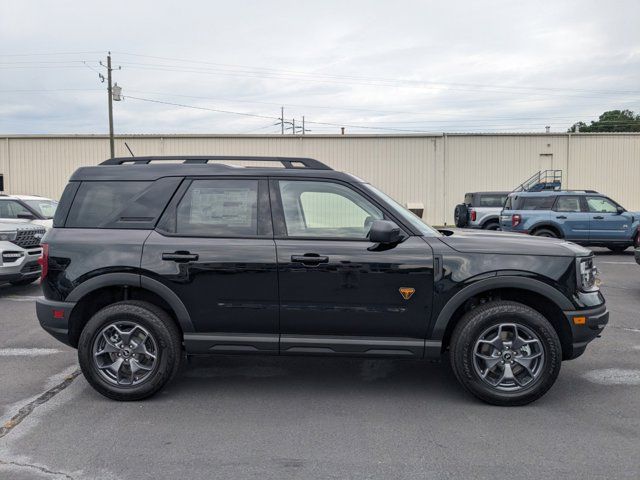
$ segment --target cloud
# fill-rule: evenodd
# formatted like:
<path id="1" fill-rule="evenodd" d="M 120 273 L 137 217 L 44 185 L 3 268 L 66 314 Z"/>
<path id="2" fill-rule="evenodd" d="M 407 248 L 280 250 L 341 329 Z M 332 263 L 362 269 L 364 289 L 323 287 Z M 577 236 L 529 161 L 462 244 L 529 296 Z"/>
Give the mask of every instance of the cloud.
<path id="1" fill-rule="evenodd" d="M 326 1 L 319 3 L 284 1 L 205 2 L 113 1 L 106 4 L 76 1 L 49 3 L 3 1 L 0 22 L 0 133 L 106 133 L 106 94 L 96 72 L 108 49 L 113 51 L 114 64 L 123 67 L 113 75 L 126 96 L 278 118 L 283 104 L 286 117 L 348 126 L 347 132 L 456 131 L 543 131 L 545 124 L 560 132 L 577 120 L 591 120 L 606 109 L 625 108 L 640 111 L 640 92 L 634 80 L 640 75 L 640 40 L 634 20 L 640 17 L 640 4 L 634 0 L 609 4 L 593 1 L 557 2 L 450 2 L 398 1 L 394 2 Z M 117 133 L 236 133 L 258 129 L 257 133 L 279 132 L 272 120 L 128 99 L 114 104 Z M 338 133 L 338 126 L 311 124 L 315 133 Z M 40 55 L 15 56 L 26 53 L 44 53 Z"/>

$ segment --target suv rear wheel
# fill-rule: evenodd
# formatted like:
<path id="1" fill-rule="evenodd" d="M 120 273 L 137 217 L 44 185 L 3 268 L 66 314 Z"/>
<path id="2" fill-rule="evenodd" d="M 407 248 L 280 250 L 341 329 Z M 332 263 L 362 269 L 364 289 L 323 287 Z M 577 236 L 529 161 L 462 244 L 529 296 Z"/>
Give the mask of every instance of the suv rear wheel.
<path id="1" fill-rule="evenodd" d="M 156 393 L 176 375 L 181 359 L 181 343 L 179 330 L 168 314 L 163 310 L 147 302 L 135 301 L 123 301 L 108 306 L 97 312 L 88 322 L 81 334 L 78 346 L 79 362 L 83 373 L 89 383 L 104 396 L 121 401 L 144 399 Z"/>
<path id="2" fill-rule="evenodd" d="M 509 301 L 493 301 L 471 310 L 464 315 L 454 330 L 450 345 L 450 358 L 453 370 L 457 378 L 466 390 L 488 403 L 505 406 L 525 405 L 543 396 L 553 384 L 559 374 L 562 355 L 560 342 L 557 334 L 552 326 L 540 313 L 525 305 Z"/>
<path id="3" fill-rule="evenodd" d="M 496 220 L 492 220 L 487 222 L 483 225 L 483 229 L 488 230 L 499 230 L 500 228 L 499 222 Z"/>
<path id="4" fill-rule="evenodd" d="M 545 228 L 541 228 L 536 230 L 531 234 L 535 236 L 554 238 L 559 238 L 558 234 L 554 231 L 550 229 Z"/>

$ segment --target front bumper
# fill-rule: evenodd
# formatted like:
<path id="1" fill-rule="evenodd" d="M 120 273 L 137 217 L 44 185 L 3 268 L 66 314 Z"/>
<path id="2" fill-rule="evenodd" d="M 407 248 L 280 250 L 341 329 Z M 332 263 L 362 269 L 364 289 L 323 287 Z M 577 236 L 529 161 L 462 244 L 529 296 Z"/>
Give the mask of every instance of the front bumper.
<path id="1" fill-rule="evenodd" d="M 24 249 L 12 243 L 11 242 L 0 242 L 0 282 L 4 282 L 17 281 L 29 278 L 34 280 L 40 275 L 41 269 L 38 260 L 42 253 L 42 248 L 38 246 Z"/>
<path id="2" fill-rule="evenodd" d="M 576 358 L 583 353 L 589 343 L 600 335 L 609 321 L 609 313 L 604 303 L 600 305 L 589 309 L 572 311 L 565 311 L 564 314 L 568 321 L 572 332 L 572 348 L 571 352 L 566 352 L 565 359 L 571 359 Z"/>
<path id="3" fill-rule="evenodd" d="M 71 313 L 76 303 L 54 301 L 42 298 L 36 299 L 36 311 L 37 317 L 42 328 L 55 338 L 60 341 L 68 345 L 73 346 L 70 341 L 69 330 L 69 321 Z"/>

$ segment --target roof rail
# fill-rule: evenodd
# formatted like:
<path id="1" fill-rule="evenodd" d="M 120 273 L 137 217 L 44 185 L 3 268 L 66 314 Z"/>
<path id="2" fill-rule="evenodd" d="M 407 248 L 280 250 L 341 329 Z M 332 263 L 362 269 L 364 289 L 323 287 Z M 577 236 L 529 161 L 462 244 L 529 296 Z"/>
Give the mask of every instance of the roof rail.
<path id="1" fill-rule="evenodd" d="M 155 161 L 170 161 L 183 160 L 183 164 L 206 164 L 210 161 L 247 161 L 270 162 L 280 162 L 286 169 L 305 168 L 323 170 L 332 170 L 329 166 L 317 160 L 309 158 L 289 157 L 238 156 L 201 156 L 182 155 L 178 156 L 155 156 L 121 157 L 108 159 L 99 165 L 121 165 L 129 163 L 136 164 L 148 164 Z M 301 166 L 295 165 L 300 164 Z"/>

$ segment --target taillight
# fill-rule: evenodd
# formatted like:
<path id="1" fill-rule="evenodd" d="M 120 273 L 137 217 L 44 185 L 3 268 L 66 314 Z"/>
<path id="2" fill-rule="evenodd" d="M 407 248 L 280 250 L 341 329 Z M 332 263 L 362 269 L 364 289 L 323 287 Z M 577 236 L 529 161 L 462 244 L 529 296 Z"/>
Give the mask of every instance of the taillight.
<path id="1" fill-rule="evenodd" d="M 518 226 L 521 222 L 521 215 L 517 214 L 513 214 L 511 218 L 511 226 L 514 227 Z"/>
<path id="2" fill-rule="evenodd" d="M 477 215 L 476 211 L 471 209 L 470 214 L 471 221 L 476 221 Z"/>
<path id="3" fill-rule="evenodd" d="M 44 280 L 46 278 L 48 271 L 49 249 L 49 245 L 45 243 L 41 243 L 42 251 L 42 255 L 39 257 L 38 262 L 41 267 L 41 280 Z"/>

